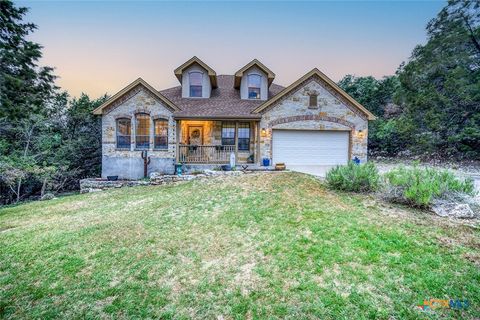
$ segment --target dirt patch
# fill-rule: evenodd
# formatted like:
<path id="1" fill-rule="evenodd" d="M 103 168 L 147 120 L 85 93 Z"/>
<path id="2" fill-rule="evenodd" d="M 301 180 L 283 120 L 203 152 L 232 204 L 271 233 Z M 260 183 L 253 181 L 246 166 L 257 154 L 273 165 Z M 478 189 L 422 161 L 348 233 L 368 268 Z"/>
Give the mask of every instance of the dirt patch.
<path id="1" fill-rule="evenodd" d="M 0 233 L 3 232 L 7 231 L 8 230 L 16 228 L 16 226 L 0 226 Z"/>

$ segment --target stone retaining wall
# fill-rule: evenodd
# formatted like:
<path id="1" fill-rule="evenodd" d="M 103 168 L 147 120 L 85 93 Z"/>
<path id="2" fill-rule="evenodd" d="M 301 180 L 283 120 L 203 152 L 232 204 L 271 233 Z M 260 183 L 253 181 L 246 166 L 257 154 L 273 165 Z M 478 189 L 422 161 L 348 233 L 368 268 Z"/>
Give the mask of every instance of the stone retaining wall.
<path id="1" fill-rule="evenodd" d="M 150 174 L 150 180 L 123 180 L 111 181 L 99 179 L 84 179 L 80 180 L 80 193 L 96 192 L 108 189 L 117 188 L 137 186 L 156 185 L 173 184 L 203 178 L 223 176 L 235 176 L 242 175 L 243 171 L 221 171 L 205 170 L 203 173 L 194 175 L 166 175 L 154 172 Z"/>

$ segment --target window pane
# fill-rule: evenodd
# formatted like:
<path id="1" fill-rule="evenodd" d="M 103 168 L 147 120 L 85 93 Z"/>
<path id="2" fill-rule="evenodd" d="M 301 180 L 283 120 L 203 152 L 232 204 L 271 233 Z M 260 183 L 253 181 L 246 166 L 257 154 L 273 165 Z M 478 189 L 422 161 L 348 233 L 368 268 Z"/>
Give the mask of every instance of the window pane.
<path id="1" fill-rule="evenodd" d="M 117 122 L 117 133 L 123 135 L 130 135 L 131 133 L 130 119 L 118 119 Z"/>
<path id="2" fill-rule="evenodd" d="M 144 149 L 148 149 L 149 147 L 150 129 L 150 119 L 149 115 L 145 114 L 138 114 L 136 117 L 136 148 Z"/>
<path id="3" fill-rule="evenodd" d="M 118 119 L 117 122 L 117 132 L 116 130 L 117 138 L 117 148 L 130 148 L 131 138 L 131 123 L 130 119 Z"/>
<path id="4" fill-rule="evenodd" d="M 239 136 L 238 143 L 238 150 L 249 150 L 250 148 L 250 124 L 248 123 L 239 123 L 238 130 L 238 138 Z"/>
<path id="5" fill-rule="evenodd" d="M 249 99 L 260 99 L 260 88 L 248 88 L 248 95 Z"/>
<path id="6" fill-rule="evenodd" d="M 238 141 L 238 150 L 247 150 L 248 152 L 250 145 L 250 139 L 248 138 L 239 138 Z"/>
<path id="7" fill-rule="evenodd" d="M 239 123 L 238 132 L 239 138 L 250 138 L 250 124 L 248 123 Z"/>
<path id="8" fill-rule="evenodd" d="M 202 97 L 202 84 L 203 74 L 199 72 L 192 72 L 190 73 L 189 74 L 190 96 L 191 97 Z"/>
<path id="9" fill-rule="evenodd" d="M 261 77 L 260 75 L 252 74 L 253 75 L 248 75 L 248 87 L 260 88 L 261 82 Z"/>
<path id="10" fill-rule="evenodd" d="M 202 86 L 202 82 L 203 74 L 199 72 L 192 72 L 190 73 L 189 74 L 190 86 Z"/>
<path id="11" fill-rule="evenodd" d="M 168 121 L 164 120 L 155 120 L 154 125 L 154 135 L 155 133 L 154 141 L 154 147 L 160 149 L 167 149 L 168 147 Z"/>
<path id="12" fill-rule="evenodd" d="M 235 143 L 235 142 L 234 138 L 222 138 L 222 145 L 234 145 Z"/>
<path id="13" fill-rule="evenodd" d="M 312 94 L 311 96 L 310 94 L 309 106 L 312 107 L 316 107 L 317 105 L 317 95 Z"/>
<path id="14" fill-rule="evenodd" d="M 190 97 L 202 97 L 202 86 L 190 86 Z"/>
<path id="15" fill-rule="evenodd" d="M 117 136 L 117 148 L 122 148 L 129 149 L 130 147 L 131 141 L 131 137 L 129 136 L 119 136 L 121 135 Z"/>
<path id="16" fill-rule="evenodd" d="M 260 99 L 261 76 L 259 75 L 251 74 L 253 75 L 248 75 L 248 98 L 251 99 Z"/>
<path id="17" fill-rule="evenodd" d="M 235 143 L 235 123 L 231 122 L 223 122 L 222 125 L 222 145 L 234 145 Z"/>

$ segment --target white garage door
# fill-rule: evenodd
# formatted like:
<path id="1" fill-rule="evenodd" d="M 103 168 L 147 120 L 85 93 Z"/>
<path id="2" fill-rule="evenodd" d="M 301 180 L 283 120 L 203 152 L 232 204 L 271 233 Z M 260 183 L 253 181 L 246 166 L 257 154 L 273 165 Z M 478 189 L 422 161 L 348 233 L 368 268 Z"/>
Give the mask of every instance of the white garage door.
<path id="1" fill-rule="evenodd" d="M 273 130 L 273 164 L 278 163 L 285 163 L 287 167 L 294 165 L 332 165 L 347 164 L 348 158 L 349 132 L 343 131 L 310 131 L 288 130 Z"/>

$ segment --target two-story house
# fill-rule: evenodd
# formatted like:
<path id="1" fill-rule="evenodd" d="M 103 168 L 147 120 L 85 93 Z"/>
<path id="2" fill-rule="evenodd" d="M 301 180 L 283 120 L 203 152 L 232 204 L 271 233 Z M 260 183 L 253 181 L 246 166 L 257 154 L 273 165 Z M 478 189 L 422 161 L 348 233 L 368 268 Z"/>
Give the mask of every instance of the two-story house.
<path id="1" fill-rule="evenodd" d="M 193 57 L 173 71 L 181 85 L 158 91 L 140 78 L 123 89 L 95 110 L 93 114 L 102 115 L 102 177 L 116 175 L 122 178 L 133 179 L 143 177 L 143 160 L 140 152 L 147 150 L 150 157 L 149 172 L 173 173 L 175 163 L 183 163 L 186 168 L 208 168 L 229 163 L 231 153 L 235 155 L 237 165 L 262 165 L 264 157 L 269 159 L 271 164 L 284 163 L 291 168 L 298 166 L 327 166 L 343 164 L 356 158 L 363 162 L 367 160 L 367 145 L 368 121 L 375 119 L 374 115 L 347 94 L 322 72 L 315 68 L 287 87 L 274 84 L 275 74 L 263 64 L 255 59 L 231 75 L 217 75 L 213 69 L 198 58 Z"/>

